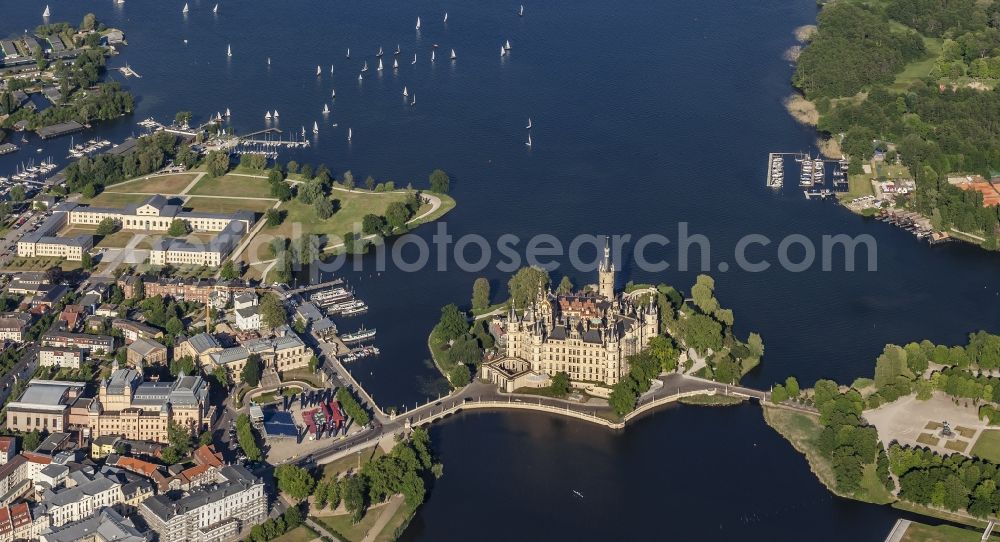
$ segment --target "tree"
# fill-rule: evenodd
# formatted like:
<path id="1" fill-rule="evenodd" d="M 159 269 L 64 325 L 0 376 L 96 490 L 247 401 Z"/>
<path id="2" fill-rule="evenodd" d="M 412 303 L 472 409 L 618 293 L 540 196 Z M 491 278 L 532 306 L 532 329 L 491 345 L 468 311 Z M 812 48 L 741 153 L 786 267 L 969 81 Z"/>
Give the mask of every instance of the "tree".
<path id="1" fill-rule="evenodd" d="M 117 231 L 118 227 L 118 223 L 115 219 L 111 218 L 106 218 L 101 220 L 96 229 L 96 235 L 103 236 L 109 235 Z"/>
<path id="2" fill-rule="evenodd" d="M 393 230 L 403 227 L 410 218 L 412 213 L 409 207 L 404 203 L 400 201 L 394 201 L 387 207 L 385 215 L 386 221 Z"/>
<path id="3" fill-rule="evenodd" d="M 360 521 L 365 512 L 365 508 L 364 485 L 360 476 L 354 475 L 346 478 L 342 489 L 344 505 L 349 513 L 351 514 L 352 522 L 356 524 Z"/>
<path id="4" fill-rule="evenodd" d="M 220 270 L 220 278 L 224 280 L 231 280 L 238 279 L 242 274 L 242 268 L 237 268 L 237 264 L 232 260 L 228 258 L 223 264 Z"/>
<path id="5" fill-rule="evenodd" d="M 292 196 L 292 190 L 286 183 L 282 182 L 272 183 L 270 187 L 270 192 L 271 196 L 284 202 L 290 200 Z"/>
<path id="6" fill-rule="evenodd" d="M 776 404 L 779 404 L 788 400 L 789 395 L 784 385 L 780 384 L 776 384 L 772 389 L 771 394 L 771 401 Z"/>
<path id="7" fill-rule="evenodd" d="M 169 319 L 166 324 L 166 329 L 169 334 L 175 337 L 179 335 L 183 332 L 185 328 L 183 322 L 175 316 Z"/>
<path id="8" fill-rule="evenodd" d="M 449 377 L 451 384 L 457 388 L 462 388 L 469 384 L 471 377 L 468 367 L 463 363 L 459 363 L 452 368 L 449 372 Z"/>
<path id="9" fill-rule="evenodd" d="M 704 314 L 713 314 L 719 309 L 719 305 L 714 296 L 714 281 L 709 275 L 698 275 L 696 282 L 691 291 L 694 303 Z"/>
<path id="10" fill-rule="evenodd" d="M 322 196 L 315 200 L 314 207 L 317 217 L 323 220 L 329 219 L 334 213 L 334 206 L 331 200 L 324 196 Z"/>
<path id="11" fill-rule="evenodd" d="M 83 251 L 81 259 L 81 264 L 82 268 L 89 271 L 93 269 L 94 265 L 92 257 L 90 253 L 86 251 Z"/>
<path id="12" fill-rule="evenodd" d="M 570 382 L 568 374 L 560 371 L 555 374 L 552 378 L 551 387 L 552 394 L 557 397 L 566 397 L 570 391 Z"/>
<path id="13" fill-rule="evenodd" d="M 473 310 L 481 310 L 485 309 L 489 306 L 490 298 L 490 288 L 489 281 L 483 277 L 479 277 L 474 282 L 472 296 L 472 306 Z"/>
<path id="14" fill-rule="evenodd" d="M 252 388 L 258 386 L 262 371 L 261 358 L 258 354 L 254 353 L 249 355 L 245 364 L 241 372 L 241 377 L 242 381 L 248 384 Z"/>
<path id="15" fill-rule="evenodd" d="M 208 174 L 212 177 L 216 177 L 224 175 L 229 170 L 230 164 L 230 158 L 228 153 L 221 151 L 210 151 L 207 156 L 205 162 Z"/>
<path id="16" fill-rule="evenodd" d="M 343 182 L 342 180 L 343 187 L 349 190 L 354 189 L 355 183 L 354 176 L 350 170 L 346 170 L 342 176 Z"/>
<path id="17" fill-rule="evenodd" d="M 634 409 L 637 396 L 634 389 L 624 384 L 624 380 L 614 386 L 608 400 L 610 405 L 618 416 L 623 416 Z"/>
<path id="18" fill-rule="evenodd" d="M 287 323 L 287 314 L 284 306 L 280 299 L 273 292 L 268 292 L 263 295 L 260 302 L 260 312 L 263 324 L 272 329 L 278 327 Z"/>
<path id="19" fill-rule="evenodd" d="M 574 287 L 572 281 L 568 276 L 564 275 L 560 281 L 558 285 L 556 290 L 557 294 L 562 295 L 567 295 L 572 293 Z"/>
<path id="20" fill-rule="evenodd" d="M 15 202 L 20 202 L 24 201 L 26 197 L 26 193 L 24 187 L 20 184 L 15 184 L 11 189 L 9 193 L 11 200 Z"/>
<path id="21" fill-rule="evenodd" d="M 794 376 L 790 376 L 786 378 L 785 385 L 789 397 L 794 398 L 798 397 L 800 393 L 800 388 L 799 384 L 797 380 Z"/>
<path id="22" fill-rule="evenodd" d="M 437 327 L 438 333 L 442 340 L 449 342 L 466 334 L 469 328 L 468 322 L 465 315 L 461 312 L 455 304 L 449 304 L 442 308 L 440 321 Z"/>
<path id="23" fill-rule="evenodd" d="M 170 225 L 167 234 L 172 237 L 184 237 L 190 233 L 190 227 L 186 220 L 180 219 L 174 219 Z"/>
<path id="24" fill-rule="evenodd" d="M 297 173 L 299 166 L 298 162 L 294 160 L 290 160 L 287 164 L 286 170 L 289 175 Z"/>
<path id="25" fill-rule="evenodd" d="M 302 500 L 310 495 L 315 485 L 315 481 L 309 471 L 303 468 L 290 464 L 284 464 L 279 466 L 274 470 L 274 475 L 277 481 L 278 489 L 296 500 Z"/>
<path id="26" fill-rule="evenodd" d="M 189 454 L 192 448 L 191 443 L 191 433 L 183 426 L 176 422 L 171 422 L 168 428 L 168 443 L 177 453 L 181 458 Z"/>
<path id="27" fill-rule="evenodd" d="M 96 16 L 92 13 L 88 13 L 84 16 L 80 26 L 80 30 L 85 32 L 89 32 L 95 29 L 97 24 L 97 20 Z"/>
<path id="28" fill-rule="evenodd" d="M 375 178 L 370 175 L 366 177 L 365 184 L 366 189 L 370 191 L 373 191 L 376 184 Z"/>
<path id="29" fill-rule="evenodd" d="M 191 111 L 180 111 L 175 114 L 175 124 L 180 126 L 188 124 L 191 120 L 193 115 Z"/>
<path id="30" fill-rule="evenodd" d="M 449 193 L 450 185 L 450 178 L 442 169 L 436 169 L 429 175 L 430 187 L 430 191 L 445 194 Z"/>
<path id="31" fill-rule="evenodd" d="M 375 234 L 381 231 L 385 222 L 382 217 L 370 213 L 363 216 L 362 221 L 362 233 L 369 235 Z"/>
<path id="32" fill-rule="evenodd" d="M 523 267 L 517 271 L 513 277 L 508 281 L 508 289 L 510 293 L 511 302 L 514 308 L 519 309 L 526 308 L 538 295 L 540 290 L 548 286 L 550 279 L 548 273 L 542 269 L 537 267 Z"/>
<path id="33" fill-rule="evenodd" d="M 41 443 L 42 439 L 40 433 L 37 431 L 31 431 L 23 434 L 22 439 L 22 448 L 26 451 L 35 451 Z"/>

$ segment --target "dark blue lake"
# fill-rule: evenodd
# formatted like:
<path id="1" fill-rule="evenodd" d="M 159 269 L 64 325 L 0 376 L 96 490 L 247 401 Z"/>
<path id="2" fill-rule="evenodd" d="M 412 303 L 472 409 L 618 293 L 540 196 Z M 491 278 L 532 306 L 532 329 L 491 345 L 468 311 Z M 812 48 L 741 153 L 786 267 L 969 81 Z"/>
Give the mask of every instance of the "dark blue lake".
<path id="1" fill-rule="evenodd" d="M 143 78 L 122 80 L 139 98 L 136 114 L 92 131 L 115 141 L 142 130 L 134 123 L 151 116 L 168 121 L 178 110 L 194 110 L 197 122 L 229 107 L 232 127 L 244 134 L 264 127 L 264 111 L 280 110 L 279 128 L 296 132 L 318 121 L 320 132 L 309 149 L 281 153 L 280 161 L 324 163 L 334 171 L 425 187 L 431 169 L 448 170 L 458 207 L 443 221 L 451 235 L 479 234 L 491 242 L 508 233 L 524 239 L 548 233 L 567 243 L 577 234 L 662 234 L 676 241 L 679 222 L 711 241 L 711 267 L 720 301 L 735 311 L 737 333 L 760 332 L 767 347 L 763 364 L 744 381 L 762 388 L 793 373 L 805 384 L 825 376 L 845 382 L 871 373 L 874 359 L 885 343 L 924 339 L 958 344 L 974 329 L 1000 330 L 996 255 L 958 244 L 930 247 L 890 225 L 859 218 L 829 203 L 804 200 L 793 179 L 778 193 L 763 186 L 768 152 L 814 150 L 815 132 L 791 120 L 782 107 L 793 68 L 781 56 L 794 43 L 793 28 L 815 21 L 816 3 L 715 0 L 700 2 L 539 2 L 525 5 L 525 17 L 516 16 L 518 2 L 372 1 L 264 3 L 242 0 L 199 2 L 183 17 L 183 1 L 140 2 L 50 0 L 53 21 L 78 22 L 88 10 L 125 32 L 129 45 L 111 64 L 129 63 Z M 406 537 L 414 540 L 613 539 L 761 540 L 790 539 L 806 531 L 810 540 L 882 540 L 896 515 L 888 509 L 835 500 L 813 479 L 803 459 L 764 425 L 756 408 L 729 410 L 674 409 L 645 419 L 622 434 L 549 417 L 508 414 L 465 415 L 433 429 L 447 471 Z M 382 356 L 353 364 L 352 370 L 382 405 L 414 404 L 436 395 L 438 375 L 429 364 L 425 338 L 446 302 L 467 305 L 476 276 L 490 277 L 496 300 L 504 296 L 508 274 L 491 267 L 483 272 L 374 270 L 368 255 L 363 271 L 341 272 L 373 310 L 341 327 L 376 326 Z M 871 235 L 877 242 L 877 272 L 824 270 L 736 272 L 733 251 L 746 234 L 764 234 L 775 242 L 751 253 L 774 262 L 778 240 L 797 233 L 819 245 L 823 235 Z M 0 176 L 33 157 L 65 157 L 69 139 L 30 141 L 22 151 L 0 158 Z M 44 1 L 5 5 L 0 35 L 12 35 L 40 24 Z M 643 272 L 634 261 L 623 261 L 620 282 L 667 282 L 687 290 L 697 271 Z M 596 280 L 593 273 L 563 269 L 578 285 Z M 385 48 L 386 71 L 375 71 L 377 47 Z M 402 49 L 398 73 L 389 68 L 397 43 Z M 438 225 L 427 225 L 415 232 L 429 242 Z M 533 147 L 525 147 L 527 117 L 533 120 Z M 419 101 L 410 107 L 400 94 L 404 85 Z M 513 49 L 502 59 L 498 49 L 509 38 Z M 357 74 L 366 59 L 371 69 L 359 84 Z M 572 499 L 571 488 L 587 495 L 581 503 Z"/>

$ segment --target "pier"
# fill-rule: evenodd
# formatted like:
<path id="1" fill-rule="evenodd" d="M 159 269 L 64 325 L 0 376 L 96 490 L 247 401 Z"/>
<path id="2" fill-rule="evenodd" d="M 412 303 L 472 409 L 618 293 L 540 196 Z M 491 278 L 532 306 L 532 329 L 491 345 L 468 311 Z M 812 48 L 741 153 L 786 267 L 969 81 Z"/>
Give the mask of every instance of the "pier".
<path id="1" fill-rule="evenodd" d="M 286 299 L 294 295 L 308 293 L 330 287 L 342 285 L 345 282 L 339 278 L 328 281 L 299 287 L 294 289 L 286 290 L 283 293 Z"/>
<path id="2" fill-rule="evenodd" d="M 132 68 L 127 64 L 123 67 L 119 67 L 118 69 L 126 78 L 131 77 L 141 78 L 141 75 L 139 74 Z"/>

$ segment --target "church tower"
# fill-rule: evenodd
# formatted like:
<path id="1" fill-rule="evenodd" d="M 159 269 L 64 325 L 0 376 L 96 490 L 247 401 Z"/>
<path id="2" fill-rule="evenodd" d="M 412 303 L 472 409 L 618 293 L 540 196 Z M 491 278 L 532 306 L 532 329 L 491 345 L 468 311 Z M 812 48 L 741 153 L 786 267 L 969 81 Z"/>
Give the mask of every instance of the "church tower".
<path id="1" fill-rule="evenodd" d="M 611 251 L 608 238 L 606 236 L 605 241 L 604 255 L 598 273 L 598 294 L 609 300 L 614 299 L 615 273 L 615 268 L 612 260 Z"/>

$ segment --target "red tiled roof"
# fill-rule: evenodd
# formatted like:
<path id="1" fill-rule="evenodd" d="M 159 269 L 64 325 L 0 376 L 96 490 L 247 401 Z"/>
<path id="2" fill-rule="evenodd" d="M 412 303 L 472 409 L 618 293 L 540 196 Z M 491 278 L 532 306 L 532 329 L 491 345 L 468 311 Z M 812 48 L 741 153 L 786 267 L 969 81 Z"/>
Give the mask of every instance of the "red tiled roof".
<path id="1" fill-rule="evenodd" d="M 213 445 L 203 445 L 196 449 L 193 454 L 194 459 L 197 464 L 218 467 L 223 466 L 222 455 L 215 450 Z"/>
<path id="2" fill-rule="evenodd" d="M 15 441 L 14 437 L 8 436 L 0 436 L 0 452 L 10 452 L 13 446 Z"/>
<path id="3" fill-rule="evenodd" d="M 11 522 L 14 528 L 16 529 L 32 522 L 30 509 L 27 503 L 24 502 L 10 506 L 10 510 Z"/>

